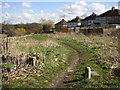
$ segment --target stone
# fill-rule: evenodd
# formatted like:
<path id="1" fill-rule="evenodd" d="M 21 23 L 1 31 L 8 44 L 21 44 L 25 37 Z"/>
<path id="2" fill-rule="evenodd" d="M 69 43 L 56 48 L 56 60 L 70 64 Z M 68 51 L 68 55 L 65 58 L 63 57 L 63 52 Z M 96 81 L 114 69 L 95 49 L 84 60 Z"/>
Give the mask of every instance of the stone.
<path id="1" fill-rule="evenodd" d="M 96 71 L 92 71 L 91 74 L 93 76 L 100 76 Z"/>
<path id="2" fill-rule="evenodd" d="M 58 58 L 55 58 L 55 61 L 58 61 Z"/>
<path id="3" fill-rule="evenodd" d="M 47 83 L 49 81 L 47 80 L 43 81 Z"/>
<path id="4" fill-rule="evenodd" d="M 90 67 L 86 67 L 85 70 L 85 78 L 91 79 L 91 68 Z"/>
<path id="5" fill-rule="evenodd" d="M 20 79 L 20 77 L 16 77 L 16 79 Z"/>
<path id="6" fill-rule="evenodd" d="M 23 68 L 21 68 L 21 71 L 25 71 L 25 69 Z"/>
<path id="7" fill-rule="evenodd" d="M 74 71 L 72 70 L 68 70 L 69 73 Z"/>
<path id="8" fill-rule="evenodd" d="M 39 77 L 42 75 L 38 74 L 36 75 Z"/>
<path id="9" fill-rule="evenodd" d="M 68 68 L 67 72 L 72 72 L 74 71 L 70 68 Z"/>

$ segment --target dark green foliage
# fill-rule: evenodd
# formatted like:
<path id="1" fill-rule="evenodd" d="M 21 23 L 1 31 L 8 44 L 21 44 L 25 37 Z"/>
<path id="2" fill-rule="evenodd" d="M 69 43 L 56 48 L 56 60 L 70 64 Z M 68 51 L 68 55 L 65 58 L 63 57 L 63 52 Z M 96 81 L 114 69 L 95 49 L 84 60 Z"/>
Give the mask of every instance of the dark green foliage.
<path id="1" fill-rule="evenodd" d="M 53 26 L 52 28 L 52 25 L 48 24 L 50 23 L 46 24 L 40 23 L 42 24 L 38 23 L 29 23 L 27 24 L 2 24 L 3 34 L 6 34 L 10 36 L 14 36 L 16 34 L 14 32 L 16 28 L 24 28 L 26 30 L 26 34 L 39 34 L 44 32 L 48 32 L 49 33 L 51 29 L 52 31 Z"/>
<path id="2" fill-rule="evenodd" d="M 10 24 L 2 24 L 2 30 L 3 32 L 1 33 L 6 34 L 10 36 L 14 36 L 14 29 L 15 29 L 14 25 Z"/>

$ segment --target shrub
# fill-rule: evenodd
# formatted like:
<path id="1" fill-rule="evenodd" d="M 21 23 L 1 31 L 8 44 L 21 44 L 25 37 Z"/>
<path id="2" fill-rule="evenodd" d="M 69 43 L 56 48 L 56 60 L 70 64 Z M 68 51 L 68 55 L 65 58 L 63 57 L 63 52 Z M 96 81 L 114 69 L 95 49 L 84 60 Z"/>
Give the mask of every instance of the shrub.
<path id="1" fill-rule="evenodd" d="M 26 34 L 26 30 L 23 28 L 16 28 L 14 31 L 15 35 L 17 36 L 21 36 Z"/>

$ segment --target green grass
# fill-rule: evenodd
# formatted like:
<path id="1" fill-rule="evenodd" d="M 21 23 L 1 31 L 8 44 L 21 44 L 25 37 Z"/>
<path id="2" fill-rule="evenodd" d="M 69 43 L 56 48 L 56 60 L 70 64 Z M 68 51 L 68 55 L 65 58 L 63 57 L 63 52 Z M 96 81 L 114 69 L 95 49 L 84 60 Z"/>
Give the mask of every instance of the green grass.
<path id="1" fill-rule="evenodd" d="M 15 79 L 13 80 L 12 78 L 5 82 L 3 82 L 3 87 L 6 88 L 6 87 L 9 88 L 44 88 L 54 79 L 57 74 L 58 74 L 68 66 L 71 61 L 74 57 L 71 57 L 71 55 L 75 55 L 74 54 L 70 48 L 65 45 L 64 45 L 60 43 L 56 40 L 52 38 L 45 35 L 32 35 L 34 36 L 20 37 L 16 38 L 16 41 L 14 43 L 14 48 L 16 48 L 16 50 L 24 53 L 34 53 L 32 54 L 36 53 L 40 54 L 40 57 L 45 57 L 45 66 L 41 69 L 40 70 L 39 66 L 35 66 L 31 68 L 32 69 L 27 71 L 30 72 L 31 72 L 28 76 L 27 78 L 23 79 L 22 77 L 19 79 Z M 59 44 L 59 46 L 51 46 L 45 47 L 38 43 L 42 43 L 40 42 L 45 41 L 47 40 L 53 40 L 54 42 L 58 42 Z M 40 71 L 40 72 L 36 74 L 32 73 L 33 71 L 33 70 Z M 34 42 L 28 45 L 29 46 L 24 46 L 26 42 L 27 43 L 31 43 L 29 42 Z M 11 46 L 11 52 L 15 53 L 14 52 L 14 49 L 13 51 Z M 38 74 L 41 76 L 36 76 Z M 21 83 L 23 84 L 20 84 Z"/>
<path id="2" fill-rule="evenodd" d="M 77 50 L 77 51 L 80 55 L 80 60 L 76 69 L 74 73 L 68 77 L 68 80 L 72 82 L 70 82 L 65 84 L 67 88 L 68 87 L 72 87 L 91 88 L 120 88 L 120 78 L 116 77 L 111 77 L 110 73 L 111 71 L 110 66 L 111 68 L 111 63 L 106 63 L 107 58 L 115 58 L 116 54 L 116 44 L 115 40 L 110 37 L 90 36 L 89 37 L 82 35 L 78 35 L 73 36 L 69 35 L 68 37 L 62 37 L 57 38 L 53 36 L 41 35 L 31 35 L 33 36 L 18 37 L 13 39 L 13 38 L 10 39 L 14 41 L 14 43 L 11 42 L 10 45 L 10 50 L 12 55 L 14 56 L 15 54 L 26 53 L 26 54 L 31 53 L 38 53 L 42 58 L 45 57 L 45 67 L 41 69 L 37 66 L 34 67 L 30 70 L 27 71 L 32 73 L 30 74 L 29 74 L 27 78 L 23 79 L 22 78 L 20 79 L 12 80 L 12 79 L 6 82 L 3 82 L 3 87 L 16 88 L 42 88 L 46 87 L 49 83 L 51 83 L 55 76 L 58 74 L 68 66 L 73 59 L 75 55 L 74 54 L 70 48 L 68 46 L 72 47 Z M 96 71 L 100 76 L 92 76 L 92 78 L 90 79 L 85 79 L 84 76 L 84 71 L 85 67 L 89 67 L 87 66 L 91 67 L 92 71 Z M 43 42 L 49 40 L 47 41 L 51 40 L 58 44 L 58 46 L 50 46 L 46 47 L 40 44 Z M 40 74 L 40 76 L 38 78 L 33 72 L 32 74 L 33 70 L 41 71 L 40 72 L 36 74 Z M 110 53 L 110 50 L 114 51 Z M 112 41 L 113 43 L 111 44 L 110 42 Z M 105 57 L 102 56 L 106 55 L 105 56 Z M 114 62 L 114 61 L 115 60 L 111 61 Z M 13 46 L 14 48 L 11 47 Z"/>
<path id="3" fill-rule="evenodd" d="M 6 63 L 8 64 L 2 64 L 2 67 L 7 68 L 13 68 L 15 66 L 11 63 Z"/>
<path id="4" fill-rule="evenodd" d="M 73 75 L 69 76 L 69 80 L 73 82 L 66 83 L 66 87 L 74 87 L 91 88 L 116 88 L 120 87 L 120 82 L 119 80 L 120 78 L 115 77 L 111 77 L 110 74 L 111 69 L 110 68 L 111 65 L 104 62 L 104 60 L 101 60 L 100 57 L 97 52 L 99 51 L 99 48 L 95 47 L 89 48 L 89 44 L 80 42 L 78 40 L 74 40 L 69 38 L 62 38 L 58 40 L 62 41 L 67 44 L 75 48 L 80 54 L 80 61 L 78 65 L 76 70 Z M 92 72 L 93 71 L 95 71 L 101 76 L 92 76 L 92 78 L 90 79 L 85 79 L 84 76 L 84 71 L 85 67 L 89 67 L 87 66 L 91 67 Z"/>

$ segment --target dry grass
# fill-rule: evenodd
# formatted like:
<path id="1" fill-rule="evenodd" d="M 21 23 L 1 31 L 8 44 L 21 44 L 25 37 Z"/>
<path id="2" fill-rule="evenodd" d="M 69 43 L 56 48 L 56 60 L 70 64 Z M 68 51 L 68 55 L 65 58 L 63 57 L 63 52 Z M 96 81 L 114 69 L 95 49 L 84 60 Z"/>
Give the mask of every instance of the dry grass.
<path id="1" fill-rule="evenodd" d="M 52 40 L 47 40 L 40 43 L 40 45 L 44 47 L 53 47 L 60 46 L 58 43 Z"/>
<path id="2" fill-rule="evenodd" d="M 51 36 L 55 38 L 59 38 L 72 37 L 76 37 L 76 34 L 71 32 L 60 32 L 56 34 L 48 34 L 48 36 Z"/>
<path id="3" fill-rule="evenodd" d="M 28 52 L 29 54 L 31 47 L 33 52 L 36 51 L 35 48 L 39 48 L 40 46 L 40 48 L 44 47 L 42 48 L 53 47 L 60 46 L 59 43 L 56 42 L 56 41 L 48 39 L 49 40 L 40 40 L 28 39 L 24 38 L 20 39 L 19 37 L 10 37 L 9 40 L 9 51 L 12 56 L 20 55 L 21 53 L 25 54 L 26 52 L 28 55 Z M 25 37 L 27 36 L 22 36 Z"/>
<path id="4" fill-rule="evenodd" d="M 52 37 L 57 38 L 70 38 L 79 42 L 85 43 L 88 44 L 89 48 L 95 48 L 99 51 L 96 52 L 101 56 L 102 59 L 108 63 L 118 63 L 119 56 L 118 49 L 118 45 L 119 47 L 118 42 L 118 37 L 116 36 L 109 36 L 102 34 L 104 35 L 92 35 L 86 36 L 82 34 L 77 34 L 77 35 L 74 33 L 60 33 L 52 35 L 51 34 Z"/>

